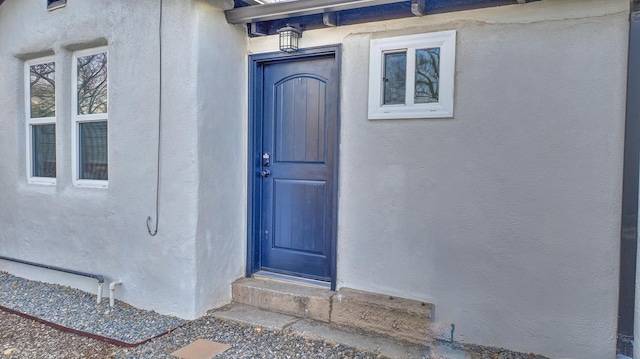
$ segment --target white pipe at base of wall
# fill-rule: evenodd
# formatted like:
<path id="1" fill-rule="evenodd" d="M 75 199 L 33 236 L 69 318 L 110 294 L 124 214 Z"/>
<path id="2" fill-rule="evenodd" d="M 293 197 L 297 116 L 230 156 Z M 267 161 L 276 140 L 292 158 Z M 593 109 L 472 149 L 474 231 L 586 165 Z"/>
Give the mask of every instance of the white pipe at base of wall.
<path id="1" fill-rule="evenodd" d="M 119 281 L 111 282 L 109 286 L 110 294 L 110 307 L 113 307 L 115 303 L 114 293 L 116 285 L 122 285 L 123 283 L 121 280 Z"/>
<path id="2" fill-rule="evenodd" d="M 102 297 L 103 283 L 98 283 L 97 300 L 97 304 L 100 304 L 102 300 Z"/>

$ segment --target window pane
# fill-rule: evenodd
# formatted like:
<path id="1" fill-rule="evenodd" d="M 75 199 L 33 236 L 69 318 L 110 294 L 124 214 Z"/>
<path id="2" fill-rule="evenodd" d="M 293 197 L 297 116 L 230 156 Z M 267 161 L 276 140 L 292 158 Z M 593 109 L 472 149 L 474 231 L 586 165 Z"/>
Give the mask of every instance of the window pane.
<path id="1" fill-rule="evenodd" d="M 46 125 L 32 125 L 32 177 L 56 177 L 56 156 L 55 133 L 55 124 L 50 124 Z"/>
<path id="2" fill-rule="evenodd" d="M 405 104 L 406 80 L 406 52 L 401 53 L 390 53 L 384 54 L 384 75 L 383 79 L 384 95 L 383 104 Z"/>
<path id="3" fill-rule="evenodd" d="M 415 103 L 433 103 L 439 101 L 439 76 L 440 54 L 440 48 L 430 48 L 426 49 L 416 49 L 416 63 L 415 86 Z"/>
<path id="4" fill-rule="evenodd" d="M 49 63 L 41 64 L 30 66 L 30 118 L 55 117 L 55 65 L 54 61 Z"/>
<path id="5" fill-rule="evenodd" d="M 108 156 L 107 133 L 107 121 L 79 123 L 79 145 L 80 149 L 79 154 L 80 165 L 79 179 L 108 180 Z"/>
<path id="6" fill-rule="evenodd" d="M 79 115 L 107 113 L 107 53 L 100 53 L 98 54 L 81 57 L 77 58 L 77 89 L 78 113 Z"/>

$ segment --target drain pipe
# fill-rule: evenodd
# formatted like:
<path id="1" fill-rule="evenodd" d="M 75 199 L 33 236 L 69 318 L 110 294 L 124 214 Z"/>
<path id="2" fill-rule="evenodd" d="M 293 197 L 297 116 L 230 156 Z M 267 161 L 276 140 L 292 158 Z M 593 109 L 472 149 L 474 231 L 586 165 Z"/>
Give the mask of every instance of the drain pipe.
<path id="1" fill-rule="evenodd" d="M 118 285 L 122 285 L 123 283 L 120 279 L 119 281 L 115 281 L 110 283 L 109 287 L 110 293 L 110 307 L 114 307 L 115 301 L 114 295 L 115 287 Z"/>
<path id="2" fill-rule="evenodd" d="M 104 281 L 104 277 L 101 275 L 83 272 L 64 268 L 42 264 L 23 260 L 2 256 L 0 256 L 0 259 L 33 266 L 41 268 L 53 270 L 86 277 L 97 279 L 98 283 L 97 304 L 101 303 L 102 292 L 102 288 Z"/>
<path id="3" fill-rule="evenodd" d="M 97 300 L 97 304 L 101 304 L 102 299 L 103 285 L 104 284 L 103 282 L 99 282 L 98 285 Z"/>

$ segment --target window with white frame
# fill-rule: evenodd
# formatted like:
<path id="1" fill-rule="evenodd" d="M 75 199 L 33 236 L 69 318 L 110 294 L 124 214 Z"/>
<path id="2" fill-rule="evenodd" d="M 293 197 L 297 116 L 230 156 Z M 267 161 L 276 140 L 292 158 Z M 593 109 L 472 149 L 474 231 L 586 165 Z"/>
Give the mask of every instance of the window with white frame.
<path id="1" fill-rule="evenodd" d="M 27 158 L 27 182 L 37 184 L 56 184 L 56 107 L 55 84 L 55 61 L 53 57 L 48 57 L 25 62 L 25 104 L 27 144 L 26 148 Z"/>
<path id="2" fill-rule="evenodd" d="M 440 32 L 374 39 L 370 43 L 370 61 L 368 119 L 400 119 L 423 118 L 440 118 L 453 117 L 453 108 L 456 32 L 454 30 Z"/>
<path id="3" fill-rule="evenodd" d="M 73 120 L 72 133 L 72 173 L 75 186 L 96 187 L 108 187 L 108 102 L 107 47 L 73 52 L 73 60 L 72 81 L 73 85 L 72 100 L 72 116 Z"/>

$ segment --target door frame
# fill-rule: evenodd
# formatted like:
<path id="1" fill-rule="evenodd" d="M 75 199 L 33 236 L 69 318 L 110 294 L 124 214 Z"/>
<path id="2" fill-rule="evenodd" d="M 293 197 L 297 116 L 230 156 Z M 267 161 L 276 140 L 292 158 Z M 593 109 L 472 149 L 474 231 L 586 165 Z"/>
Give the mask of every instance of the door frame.
<path id="1" fill-rule="evenodd" d="M 332 215 L 333 225 L 331 233 L 331 291 L 336 289 L 338 208 L 340 128 L 341 50 L 341 44 L 323 46 L 303 49 L 294 53 L 274 52 L 249 55 L 249 65 L 248 78 L 249 82 L 248 113 L 248 158 L 247 177 L 248 185 L 247 208 L 247 247 L 246 276 L 250 277 L 260 269 L 260 219 L 261 181 L 256 170 L 261 164 L 262 124 L 263 123 L 262 112 L 263 107 L 261 90 L 263 85 L 264 66 L 268 64 L 309 60 L 332 56 L 334 57 L 338 68 L 338 101 L 337 122 L 334 177 L 335 189 L 333 194 L 334 206 Z"/>
<path id="2" fill-rule="evenodd" d="M 636 317 L 640 299 L 636 290 L 636 277 L 638 238 L 638 196 L 640 145 L 640 104 L 635 100 L 640 94 L 640 51 L 638 47 L 640 40 L 640 4 L 632 0 L 630 11 L 627 78 L 626 109 L 622 193 L 619 273 L 617 333 L 616 353 L 631 357 L 635 351 L 638 357 L 639 345 L 634 345 L 634 338 L 638 336 L 640 320 Z"/>

